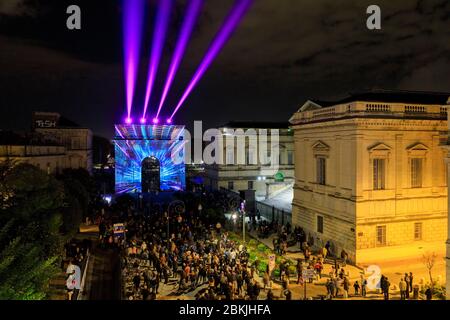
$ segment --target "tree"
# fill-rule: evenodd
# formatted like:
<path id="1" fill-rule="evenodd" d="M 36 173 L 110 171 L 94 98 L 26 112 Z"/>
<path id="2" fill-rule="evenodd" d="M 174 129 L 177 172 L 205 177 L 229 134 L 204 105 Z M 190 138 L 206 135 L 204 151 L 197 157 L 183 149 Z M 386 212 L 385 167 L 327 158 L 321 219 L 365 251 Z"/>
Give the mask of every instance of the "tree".
<path id="1" fill-rule="evenodd" d="M 57 269 L 57 264 L 63 249 L 63 238 L 60 232 L 62 220 L 61 209 L 63 205 L 64 195 L 63 185 L 52 176 L 34 166 L 27 164 L 12 165 L 3 163 L 0 167 L 0 190 L 2 201 L 0 209 L 0 267 L 0 299 L 41 299 L 45 298 L 50 278 L 54 275 Z"/>
<path id="2" fill-rule="evenodd" d="M 435 264 L 437 256 L 435 252 L 428 252 L 423 254 L 423 258 L 422 259 L 424 264 L 428 271 L 430 279 L 430 284 L 432 289 L 433 285 L 432 270 Z"/>

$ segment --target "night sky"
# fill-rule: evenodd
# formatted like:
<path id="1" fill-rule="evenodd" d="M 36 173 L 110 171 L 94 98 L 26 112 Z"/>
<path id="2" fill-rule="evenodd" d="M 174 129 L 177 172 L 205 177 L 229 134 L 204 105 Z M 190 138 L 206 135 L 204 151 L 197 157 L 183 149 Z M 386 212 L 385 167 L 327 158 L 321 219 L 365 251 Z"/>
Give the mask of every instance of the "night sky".
<path id="1" fill-rule="evenodd" d="M 450 92 L 450 1 L 446 0 L 307 0 L 255 0 L 253 5 L 225 47 L 175 118 L 175 122 L 191 125 L 194 120 L 204 120 L 204 127 L 212 127 L 234 120 L 287 121 L 305 100 L 310 98 L 325 99 L 341 98 L 350 92 L 374 88 Z M 56 111 L 101 135 L 112 138 L 113 123 L 121 121 L 125 111 L 124 87 L 122 59 L 121 0 L 0 0 L 0 128 L 22 130 L 30 128 L 32 111 Z M 206 0 L 201 15 L 162 114 L 167 116 L 179 98 L 222 22 L 235 0 Z M 186 0 L 176 0 L 177 5 L 172 14 L 170 30 L 152 101 L 153 106 L 159 98 L 183 16 Z M 138 102 L 143 100 L 156 1 L 148 0 L 145 35 L 139 77 Z M 366 7 L 371 4 L 378 4 L 382 10 L 382 31 L 371 31 L 366 28 Z M 82 31 L 71 31 L 66 28 L 66 9 L 69 4 L 78 4 L 82 11 Z"/>

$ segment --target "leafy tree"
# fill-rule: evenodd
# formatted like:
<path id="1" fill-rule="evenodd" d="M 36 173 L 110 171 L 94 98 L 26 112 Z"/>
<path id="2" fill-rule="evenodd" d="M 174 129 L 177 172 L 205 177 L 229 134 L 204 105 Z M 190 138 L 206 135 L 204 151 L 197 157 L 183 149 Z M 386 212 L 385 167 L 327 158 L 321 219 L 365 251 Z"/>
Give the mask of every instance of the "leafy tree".
<path id="1" fill-rule="evenodd" d="M 61 256 L 64 238 L 60 232 L 62 221 L 61 209 L 63 205 L 64 195 L 64 186 L 52 176 L 29 164 L 0 164 L 0 196 L 2 203 L 0 210 L 0 268 L 0 299 L 41 299 L 45 297 L 49 281 L 57 269 L 58 260 Z"/>

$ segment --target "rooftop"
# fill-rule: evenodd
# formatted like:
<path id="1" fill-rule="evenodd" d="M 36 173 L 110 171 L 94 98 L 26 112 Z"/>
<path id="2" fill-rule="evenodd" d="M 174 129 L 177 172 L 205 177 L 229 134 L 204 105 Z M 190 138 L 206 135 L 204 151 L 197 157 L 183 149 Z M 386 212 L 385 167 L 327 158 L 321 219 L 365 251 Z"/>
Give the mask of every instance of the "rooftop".
<path id="1" fill-rule="evenodd" d="M 236 128 L 234 129 L 243 128 L 248 128 L 267 129 L 288 129 L 289 125 L 290 125 L 289 122 L 267 122 L 247 121 L 231 121 L 219 127 L 222 128 Z"/>
<path id="2" fill-rule="evenodd" d="M 415 104 L 440 105 L 445 105 L 450 102 L 450 92 L 436 92 L 414 91 L 393 90 L 379 89 L 368 91 L 351 93 L 346 97 L 342 99 L 334 101 L 326 101 L 313 99 L 309 100 L 323 107 L 324 107 L 357 101 L 376 102 L 396 103 Z"/>
<path id="3" fill-rule="evenodd" d="M 402 119 L 441 120 L 447 120 L 447 106 L 450 102 L 450 93 L 407 91 L 377 90 L 351 94 L 347 97 L 336 101 L 309 100 L 290 118 L 290 123 L 295 124 L 321 122 L 331 120 L 351 118 L 379 118 Z"/>

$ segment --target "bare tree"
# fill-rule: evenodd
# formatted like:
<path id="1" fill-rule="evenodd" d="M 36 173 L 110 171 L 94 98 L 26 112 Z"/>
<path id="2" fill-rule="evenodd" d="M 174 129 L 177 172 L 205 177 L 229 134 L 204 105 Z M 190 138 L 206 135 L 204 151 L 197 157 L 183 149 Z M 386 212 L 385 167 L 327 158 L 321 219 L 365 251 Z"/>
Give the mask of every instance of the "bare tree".
<path id="1" fill-rule="evenodd" d="M 423 254 L 423 256 L 422 260 L 424 264 L 428 271 L 430 279 L 431 285 L 432 288 L 433 286 L 433 281 L 432 274 L 432 270 L 435 264 L 437 256 L 435 252 L 427 252 Z"/>

